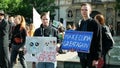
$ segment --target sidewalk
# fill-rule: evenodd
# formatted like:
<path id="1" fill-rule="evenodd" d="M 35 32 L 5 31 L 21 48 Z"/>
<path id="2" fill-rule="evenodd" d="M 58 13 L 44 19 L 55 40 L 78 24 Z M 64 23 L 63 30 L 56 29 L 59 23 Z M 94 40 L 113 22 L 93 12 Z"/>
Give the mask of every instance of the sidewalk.
<path id="1" fill-rule="evenodd" d="M 15 66 L 14 68 L 22 68 L 22 67 L 19 61 L 18 62 Z M 32 68 L 32 62 L 27 62 L 27 68 Z"/>

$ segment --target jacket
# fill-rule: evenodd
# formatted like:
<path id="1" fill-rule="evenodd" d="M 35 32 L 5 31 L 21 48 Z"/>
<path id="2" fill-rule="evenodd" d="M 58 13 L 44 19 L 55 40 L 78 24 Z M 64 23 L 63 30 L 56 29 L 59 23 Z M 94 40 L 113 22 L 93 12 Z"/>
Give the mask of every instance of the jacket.
<path id="1" fill-rule="evenodd" d="M 17 24 L 14 28 L 11 40 L 11 44 L 18 45 L 21 47 L 23 47 L 25 44 L 27 34 L 25 29 L 20 30 L 20 23 L 18 26 Z M 15 37 L 22 38 L 22 43 L 16 43 L 14 39 L 17 38 Z"/>
<path id="2" fill-rule="evenodd" d="M 43 36 L 48 37 L 52 36 L 53 37 L 57 37 L 58 33 L 56 29 L 55 30 L 52 26 L 44 27 L 43 27 L 42 23 L 41 26 L 37 29 L 35 30 L 34 35 L 35 36 Z"/>
<path id="3" fill-rule="evenodd" d="M 91 19 L 86 20 L 87 24 L 87 30 L 85 31 L 93 32 L 93 36 L 90 47 L 90 53 L 87 54 L 87 57 L 91 58 L 93 60 L 98 60 L 101 55 L 102 51 L 102 38 L 101 27 L 99 23 L 98 23 L 94 20 L 90 18 Z M 81 31 L 82 29 L 83 23 L 83 19 L 80 24 L 78 24 L 76 29 L 77 31 Z M 81 54 L 81 52 L 78 52 L 78 56 L 81 57 L 82 57 Z"/>
<path id="4" fill-rule="evenodd" d="M 9 25 L 7 21 L 6 22 L 4 18 L 0 23 L 0 47 L 8 47 L 9 43 L 8 39 L 9 41 Z"/>

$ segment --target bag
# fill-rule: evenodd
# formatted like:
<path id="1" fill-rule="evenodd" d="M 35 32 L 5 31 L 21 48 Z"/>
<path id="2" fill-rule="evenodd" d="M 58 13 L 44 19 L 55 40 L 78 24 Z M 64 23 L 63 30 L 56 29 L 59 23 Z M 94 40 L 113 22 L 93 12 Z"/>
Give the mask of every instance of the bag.
<path id="1" fill-rule="evenodd" d="M 15 39 L 14 37 L 14 41 L 18 44 L 23 42 L 23 39 L 21 38 L 16 37 Z"/>
<path id="2" fill-rule="evenodd" d="M 105 26 L 103 28 L 103 32 L 106 34 L 104 36 L 105 38 L 104 37 L 105 41 L 102 41 L 105 43 L 102 43 L 106 45 L 102 47 L 105 48 L 107 50 L 113 49 L 112 48 L 115 42 L 114 41 L 109 29 L 109 27 Z"/>
<path id="3" fill-rule="evenodd" d="M 96 68 L 102 68 L 104 64 L 104 61 L 102 57 L 100 59 L 99 57 L 98 63 Z"/>
<path id="4" fill-rule="evenodd" d="M 106 33 L 107 37 L 107 41 L 106 41 L 108 44 L 110 49 L 113 47 L 114 41 L 111 34 L 110 33 Z"/>
<path id="5" fill-rule="evenodd" d="M 23 39 L 21 35 L 21 32 L 14 35 L 14 42 L 18 44 L 19 44 L 23 42 Z"/>

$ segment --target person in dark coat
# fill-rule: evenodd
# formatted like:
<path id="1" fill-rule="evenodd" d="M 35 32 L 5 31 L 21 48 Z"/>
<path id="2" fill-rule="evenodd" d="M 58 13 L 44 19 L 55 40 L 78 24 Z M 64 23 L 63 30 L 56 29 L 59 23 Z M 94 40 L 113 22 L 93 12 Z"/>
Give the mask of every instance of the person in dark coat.
<path id="1" fill-rule="evenodd" d="M 25 26 L 26 28 L 26 23 L 24 17 L 20 15 L 17 15 L 15 18 L 16 27 L 15 25 L 12 35 L 11 42 L 11 47 L 10 45 L 11 49 L 10 47 L 11 54 L 10 59 L 10 67 L 13 68 L 15 63 L 16 63 L 16 60 L 18 54 L 19 56 L 19 60 L 22 66 L 22 68 L 26 68 L 26 65 L 24 55 L 24 48 L 27 34 L 26 30 Z"/>
<path id="2" fill-rule="evenodd" d="M 93 32 L 93 36 L 90 47 L 90 52 L 88 53 L 78 52 L 78 55 L 80 59 L 80 61 L 82 68 L 96 68 L 98 61 L 101 55 L 102 48 L 102 44 L 101 37 L 102 39 L 101 35 L 102 36 L 101 32 L 101 28 L 100 24 L 98 24 L 95 20 L 90 17 L 90 15 L 92 8 L 91 10 L 91 5 L 87 3 L 83 3 L 81 6 L 81 10 L 80 8 L 81 12 L 81 14 L 83 18 L 76 27 L 76 30 L 79 31 L 84 31 Z"/>
<path id="3" fill-rule="evenodd" d="M 11 43 L 12 33 L 14 29 L 15 25 L 14 21 L 14 17 L 10 16 L 9 16 L 8 20 L 9 26 L 9 48 L 11 48 L 10 45 L 11 47 Z"/>
<path id="4" fill-rule="evenodd" d="M 102 27 L 102 56 L 104 61 L 104 64 L 102 68 L 107 68 L 107 65 L 106 65 L 106 56 L 109 51 L 112 47 L 114 42 L 113 42 L 114 40 L 112 40 L 113 39 L 109 27 L 105 24 L 105 19 L 104 16 L 102 14 L 98 14 L 95 16 L 95 20 L 99 23 L 101 24 Z M 111 39 L 111 40 L 110 39 Z"/>
<path id="5" fill-rule="evenodd" d="M 4 16 L 4 11 L 0 10 L 0 68 L 9 68 L 10 67 L 9 64 L 9 57 L 8 59 L 9 55 L 8 57 L 8 52 L 9 40 L 8 42 L 9 39 L 8 38 L 9 34 L 8 36 L 9 29 L 8 25 L 9 27 L 9 25 L 7 21 L 5 21 Z"/>

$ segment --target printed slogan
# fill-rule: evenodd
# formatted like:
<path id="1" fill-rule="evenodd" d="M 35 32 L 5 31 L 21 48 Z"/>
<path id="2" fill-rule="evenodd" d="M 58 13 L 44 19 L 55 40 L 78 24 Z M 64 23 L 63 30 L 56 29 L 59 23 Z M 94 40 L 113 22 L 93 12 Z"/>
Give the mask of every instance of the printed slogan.
<path id="1" fill-rule="evenodd" d="M 92 38 L 93 33 L 91 32 L 83 32 L 71 30 L 69 30 L 65 32 L 64 41 L 63 39 L 62 45 L 62 49 L 69 50 L 74 49 L 75 51 L 82 52 L 89 53 L 90 46 Z"/>

